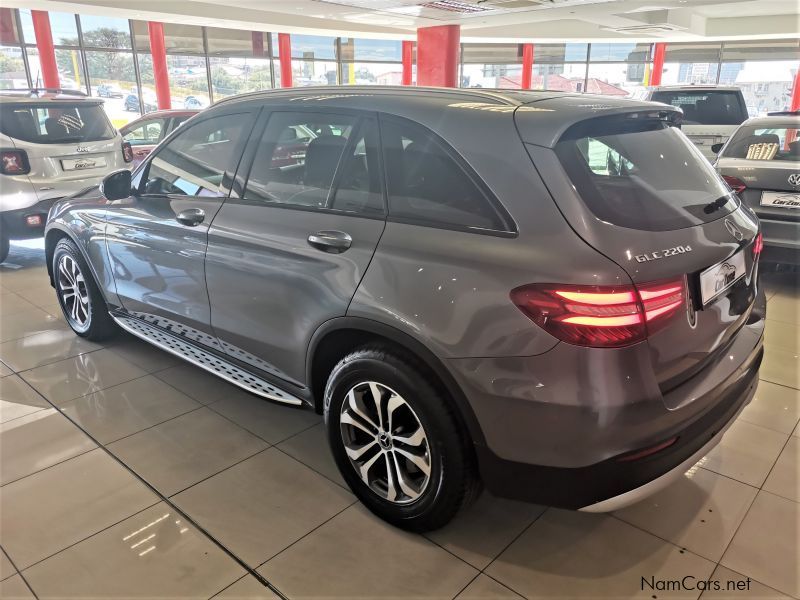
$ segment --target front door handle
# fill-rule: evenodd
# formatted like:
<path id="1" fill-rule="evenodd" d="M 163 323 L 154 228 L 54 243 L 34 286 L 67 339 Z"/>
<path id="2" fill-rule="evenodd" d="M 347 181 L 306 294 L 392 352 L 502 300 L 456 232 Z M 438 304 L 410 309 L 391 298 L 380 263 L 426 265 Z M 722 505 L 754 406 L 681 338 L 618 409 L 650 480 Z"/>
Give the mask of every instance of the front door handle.
<path id="1" fill-rule="evenodd" d="M 345 232 L 333 230 L 324 230 L 309 235 L 307 239 L 309 245 L 323 251 L 330 253 L 341 253 L 349 249 L 352 243 L 352 237 Z"/>
<path id="2" fill-rule="evenodd" d="M 202 209 L 194 208 L 190 208 L 179 213 L 176 217 L 177 221 L 187 226 L 192 227 L 199 225 L 205 220 L 205 213 Z"/>

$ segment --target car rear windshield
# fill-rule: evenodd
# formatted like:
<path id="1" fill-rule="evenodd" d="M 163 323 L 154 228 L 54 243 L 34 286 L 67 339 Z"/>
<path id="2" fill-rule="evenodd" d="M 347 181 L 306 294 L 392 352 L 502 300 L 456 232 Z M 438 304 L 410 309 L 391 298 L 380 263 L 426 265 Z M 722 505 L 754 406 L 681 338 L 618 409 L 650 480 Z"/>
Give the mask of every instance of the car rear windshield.
<path id="1" fill-rule="evenodd" d="M 652 100 L 679 107 L 684 111 L 684 124 L 737 125 L 743 123 L 748 117 L 746 109 L 742 104 L 740 94 L 734 91 L 669 90 L 653 92 Z"/>
<path id="2" fill-rule="evenodd" d="M 708 162 L 680 130 L 658 119 L 629 117 L 599 118 L 577 124 L 568 130 L 556 146 L 555 150 L 570 179 L 587 207 L 601 220 L 623 227 L 651 231 L 674 230 L 713 221 L 733 211 L 739 205 L 733 195 Z"/>
<path id="3" fill-rule="evenodd" d="M 800 131 L 797 126 L 776 126 L 768 127 L 752 125 L 740 127 L 731 139 L 723 153 L 725 157 L 744 159 L 770 161 L 800 161 Z"/>
<path id="4" fill-rule="evenodd" d="M 57 102 L 59 103 L 25 104 L 5 104 L 0 107 L 0 131 L 7 136 L 22 141 L 43 144 L 76 143 L 112 139 L 115 135 L 115 131 L 100 104 Z"/>

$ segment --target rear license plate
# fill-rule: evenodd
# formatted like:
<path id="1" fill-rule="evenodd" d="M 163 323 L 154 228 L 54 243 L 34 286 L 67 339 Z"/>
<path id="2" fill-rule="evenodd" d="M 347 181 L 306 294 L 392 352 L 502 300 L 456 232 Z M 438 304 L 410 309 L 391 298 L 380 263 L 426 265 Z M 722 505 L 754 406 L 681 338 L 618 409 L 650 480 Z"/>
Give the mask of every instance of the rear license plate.
<path id="1" fill-rule="evenodd" d="M 700 275 L 700 287 L 702 304 L 705 305 L 729 288 L 744 275 L 746 270 L 744 254 L 743 251 L 739 251 L 731 257 L 703 271 Z"/>
<path id="2" fill-rule="evenodd" d="M 776 192 L 767 191 L 763 192 L 759 203 L 763 206 L 800 209 L 800 192 Z"/>
<path id="3" fill-rule="evenodd" d="M 106 161 L 104 157 L 98 157 L 94 158 L 86 157 L 87 158 L 71 159 L 62 159 L 61 161 L 63 170 L 67 171 L 70 170 L 83 170 L 106 167 Z"/>

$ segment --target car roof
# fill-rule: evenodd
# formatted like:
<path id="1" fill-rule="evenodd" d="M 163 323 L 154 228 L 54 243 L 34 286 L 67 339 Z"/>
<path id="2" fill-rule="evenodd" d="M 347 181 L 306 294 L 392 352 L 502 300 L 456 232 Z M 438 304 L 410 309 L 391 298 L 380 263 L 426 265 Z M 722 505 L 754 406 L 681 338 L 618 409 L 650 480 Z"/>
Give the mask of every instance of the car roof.
<path id="1" fill-rule="evenodd" d="M 684 85 L 675 84 L 671 85 L 666 85 L 652 86 L 648 89 L 652 91 L 708 91 L 712 90 L 721 91 L 740 91 L 740 88 L 736 86 L 710 84 L 698 85 Z"/>
<path id="2" fill-rule="evenodd" d="M 756 125 L 766 127 L 791 127 L 796 128 L 800 127 L 800 114 L 786 114 L 782 115 L 773 115 L 754 117 L 747 119 L 741 126 L 749 126 Z"/>
<path id="3" fill-rule="evenodd" d="M 88 97 L 85 93 L 75 90 L 67 90 L 55 88 L 33 88 L 29 89 L 18 89 L 0 90 L 0 103 L 12 103 L 16 104 L 25 103 L 38 104 L 51 101 L 55 102 L 68 101 L 72 103 L 79 102 L 102 103 L 103 100 Z"/>

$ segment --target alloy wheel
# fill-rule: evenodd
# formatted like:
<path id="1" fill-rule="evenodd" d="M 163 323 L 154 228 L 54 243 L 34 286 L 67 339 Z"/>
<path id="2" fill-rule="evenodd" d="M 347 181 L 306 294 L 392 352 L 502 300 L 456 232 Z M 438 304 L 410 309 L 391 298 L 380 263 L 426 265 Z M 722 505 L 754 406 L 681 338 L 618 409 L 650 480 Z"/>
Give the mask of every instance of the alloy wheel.
<path id="1" fill-rule="evenodd" d="M 388 387 L 378 382 L 368 381 L 356 385 L 347 393 L 340 410 L 340 428 L 345 450 L 351 464 L 362 481 L 375 493 L 385 500 L 397 504 L 410 504 L 417 500 L 429 485 L 432 465 L 430 448 L 426 433 L 419 418 L 404 398 Z"/>
<path id="2" fill-rule="evenodd" d="M 90 304 L 89 291 L 84 277 L 79 266 L 72 256 L 65 254 L 60 257 L 58 264 L 58 290 L 64 311 L 72 326 L 81 331 L 85 331 L 90 326 Z"/>

